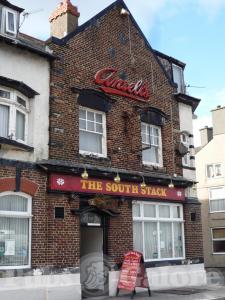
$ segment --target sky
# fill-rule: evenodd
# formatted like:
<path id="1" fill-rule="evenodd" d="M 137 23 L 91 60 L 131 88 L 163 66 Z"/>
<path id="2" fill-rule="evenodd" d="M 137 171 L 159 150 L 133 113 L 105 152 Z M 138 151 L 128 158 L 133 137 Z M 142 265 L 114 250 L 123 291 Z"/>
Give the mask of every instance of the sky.
<path id="1" fill-rule="evenodd" d="M 202 100 L 196 111 L 197 118 L 194 122 L 195 145 L 199 146 L 200 142 L 199 135 L 199 128 L 212 125 L 211 120 L 211 110 L 219 105 L 225 106 L 225 78 L 224 74 L 225 70 L 225 36 L 224 32 L 225 26 L 225 0 L 125 0 L 126 4 L 147 38 L 153 48 L 178 59 L 186 63 L 185 74 L 185 82 L 188 87 L 187 90 L 188 94 Z M 26 33 L 41 39 L 47 39 L 49 36 L 49 25 L 48 18 L 60 2 L 59 0 L 40 0 L 36 1 L 26 0 L 10 0 L 13 4 L 23 7 L 26 11 L 32 13 L 25 20 L 20 30 Z M 72 3 L 77 6 L 81 15 L 79 21 L 80 25 L 109 5 L 115 1 L 111 0 L 72 0 Z"/>

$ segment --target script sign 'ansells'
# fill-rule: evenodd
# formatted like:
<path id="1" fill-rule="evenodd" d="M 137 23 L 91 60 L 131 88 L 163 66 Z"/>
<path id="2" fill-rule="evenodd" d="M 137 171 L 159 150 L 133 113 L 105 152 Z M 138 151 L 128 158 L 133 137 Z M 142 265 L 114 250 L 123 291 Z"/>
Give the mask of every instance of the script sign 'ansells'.
<path id="1" fill-rule="evenodd" d="M 75 192 L 79 193 L 100 194 L 104 194 L 114 196 L 125 196 L 136 197 L 165 200 L 184 201 L 185 197 L 184 188 L 170 188 L 163 186 L 148 185 L 144 188 L 140 188 L 140 184 L 136 183 L 127 182 L 115 183 L 114 181 L 98 179 L 89 179 L 85 180 L 80 177 L 76 176 L 60 174 L 50 174 L 50 184 L 49 188 L 53 191 Z"/>
<path id="2" fill-rule="evenodd" d="M 147 288 L 149 293 L 149 296 L 151 296 L 150 288 L 149 287 L 148 280 L 146 272 L 144 265 L 144 261 L 142 253 L 135 251 L 130 251 L 124 256 L 124 260 L 122 266 L 119 280 L 117 288 L 117 295 L 119 294 L 119 290 L 121 289 L 126 290 L 132 292 L 132 298 L 135 293 L 135 288 L 138 287 Z"/>

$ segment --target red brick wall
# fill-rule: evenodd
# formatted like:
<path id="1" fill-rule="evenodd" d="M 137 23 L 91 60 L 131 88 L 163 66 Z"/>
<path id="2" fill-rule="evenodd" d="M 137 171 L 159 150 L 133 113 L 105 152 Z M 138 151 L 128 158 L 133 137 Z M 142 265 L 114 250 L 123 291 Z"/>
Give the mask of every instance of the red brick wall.
<path id="1" fill-rule="evenodd" d="M 131 63 L 129 48 L 129 40 L 124 46 L 120 41 L 120 34 L 124 33 L 127 40 L 129 31 L 127 19 L 120 16 L 120 9 L 116 8 L 100 19 L 98 27 L 91 26 L 75 36 L 64 46 L 50 45 L 61 59 L 54 62 L 51 77 L 51 96 L 50 141 L 57 145 L 50 147 L 50 158 L 78 162 L 89 162 L 96 165 L 95 160 L 81 157 L 79 153 L 79 127 L 77 95 L 71 92 L 71 87 L 99 89 L 94 82 L 94 76 L 97 71 L 105 67 L 114 66 L 120 71 L 125 71 L 129 82 L 136 82 L 141 79 L 147 81 L 151 92 L 149 105 L 161 109 L 168 117 L 166 124 L 162 129 L 164 166 L 168 173 L 174 173 L 181 174 L 181 167 L 174 169 L 173 159 L 174 145 L 179 139 L 179 135 L 175 129 L 179 130 L 179 118 L 177 102 L 173 99 L 172 94 L 175 90 L 171 86 L 152 52 L 148 48 L 137 29 L 131 24 L 131 32 L 132 52 L 135 59 L 135 65 Z M 111 166 L 131 170 L 142 170 L 142 159 L 140 155 L 141 143 L 141 124 L 139 115 L 135 109 L 137 105 L 144 107 L 145 103 L 118 96 L 111 96 L 117 101 L 112 106 L 111 111 L 106 114 L 107 122 L 107 142 L 108 158 L 111 158 Z M 112 46 L 116 51 L 115 59 L 111 58 L 109 53 Z M 171 104 L 173 108 L 173 135 L 171 125 Z M 130 117 L 127 123 L 123 117 L 125 111 Z M 98 162 L 96 163 L 109 166 L 108 162 Z M 177 161 L 181 164 L 180 158 L 176 157 Z M 63 129 L 60 133 L 56 128 Z"/>
<path id="2" fill-rule="evenodd" d="M 132 200 L 127 200 L 129 201 L 124 201 L 121 205 L 118 210 L 120 213 L 119 217 L 110 218 L 109 222 L 108 243 L 108 254 L 113 263 L 120 264 L 122 261 L 125 253 L 133 249 L 133 230 L 132 209 L 129 203 Z"/>
<path id="3" fill-rule="evenodd" d="M 75 208 L 79 208 L 79 198 L 72 200 L 66 195 L 49 194 L 47 197 L 48 205 L 48 264 L 52 266 L 65 267 L 72 267 L 79 266 L 80 258 L 80 220 L 79 216 L 75 216 L 71 213 L 71 209 Z M 54 207 L 64 207 L 65 211 L 64 219 L 55 219 L 54 214 Z"/>
<path id="4" fill-rule="evenodd" d="M 48 264 L 46 260 L 47 256 L 47 211 L 46 188 L 47 180 L 46 173 L 31 169 L 24 169 L 21 174 L 21 183 L 25 180 L 31 181 L 38 186 L 37 192 L 33 197 L 32 193 L 33 191 L 31 188 L 29 193 L 28 189 L 26 193 L 32 196 L 32 249 L 32 267 L 40 266 L 44 266 Z M 0 166 L 0 180 L 4 178 L 15 178 L 16 174 L 16 167 L 12 167 Z M 15 185 L 8 189 L 14 193 Z"/>
<path id="5" fill-rule="evenodd" d="M 184 224 L 185 234 L 186 258 L 188 259 L 201 258 L 203 257 L 203 239 L 202 232 L 201 211 L 201 205 L 197 204 L 185 204 L 184 207 L 184 217 L 185 222 Z M 196 215 L 196 219 L 195 221 L 191 221 L 191 213 L 195 213 Z"/>

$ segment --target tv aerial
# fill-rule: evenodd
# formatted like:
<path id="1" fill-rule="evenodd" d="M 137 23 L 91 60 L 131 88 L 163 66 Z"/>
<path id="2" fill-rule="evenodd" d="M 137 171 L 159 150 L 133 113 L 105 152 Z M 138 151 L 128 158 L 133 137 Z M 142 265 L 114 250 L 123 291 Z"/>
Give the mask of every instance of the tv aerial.
<path id="1" fill-rule="evenodd" d="M 23 19 L 21 22 L 20 26 L 18 27 L 21 28 L 25 21 L 30 15 L 38 13 L 44 10 L 45 9 L 37 9 L 39 10 L 25 11 L 22 13 Z"/>
<path id="2" fill-rule="evenodd" d="M 198 88 L 202 89 L 206 87 L 200 86 L 194 86 L 189 84 L 184 87 L 189 88 Z"/>

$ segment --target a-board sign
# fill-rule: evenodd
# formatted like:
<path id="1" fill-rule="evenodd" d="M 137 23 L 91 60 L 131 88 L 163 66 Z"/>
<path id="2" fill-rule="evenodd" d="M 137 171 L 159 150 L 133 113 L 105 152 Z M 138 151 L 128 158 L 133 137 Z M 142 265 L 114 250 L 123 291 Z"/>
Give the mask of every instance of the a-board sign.
<path id="1" fill-rule="evenodd" d="M 150 288 L 148 282 L 148 280 L 144 264 L 143 254 L 137 251 L 130 251 L 124 256 L 124 260 L 122 266 L 119 280 L 117 290 L 117 296 L 118 294 L 120 289 L 126 290 L 132 292 L 132 298 L 135 293 L 135 289 L 136 287 L 140 287 L 147 288 L 149 293 L 149 296 L 151 296 Z"/>

